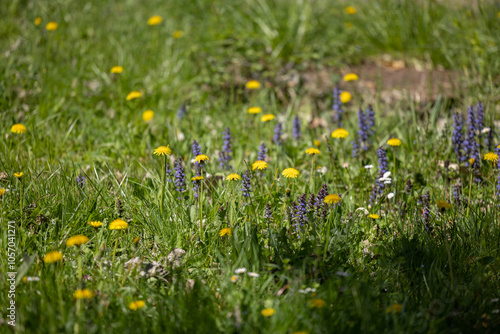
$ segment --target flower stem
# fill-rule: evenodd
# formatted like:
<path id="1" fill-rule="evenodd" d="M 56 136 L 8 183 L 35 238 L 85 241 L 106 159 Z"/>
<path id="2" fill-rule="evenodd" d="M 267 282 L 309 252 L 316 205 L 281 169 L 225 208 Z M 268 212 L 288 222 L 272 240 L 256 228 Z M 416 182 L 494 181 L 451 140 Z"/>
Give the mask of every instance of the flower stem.
<path id="1" fill-rule="evenodd" d="M 470 203 L 471 194 L 472 182 L 472 178 L 473 170 L 471 166 L 470 170 L 469 191 L 467 207 L 467 212 L 466 216 L 468 217 L 469 215 Z"/>
<path id="2" fill-rule="evenodd" d="M 163 169 L 162 178 L 160 201 L 160 211 L 161 215 L 163 212 L 164 200 L 165 178 L 166 180 L 167 159 L 167 156 L 164 156 L 164 165 Z"/>

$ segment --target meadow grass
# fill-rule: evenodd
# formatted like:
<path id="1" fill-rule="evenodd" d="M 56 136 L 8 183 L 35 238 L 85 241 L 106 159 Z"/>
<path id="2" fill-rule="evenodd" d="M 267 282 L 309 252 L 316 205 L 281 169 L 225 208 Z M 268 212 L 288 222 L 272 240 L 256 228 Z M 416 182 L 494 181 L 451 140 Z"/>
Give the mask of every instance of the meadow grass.
<path id="1" fill-rule="evenodd" d="M 481 1 L 474 5 L 435 1 L 232 1 L 61 1 L 13 1 L 0 6 L 0 88 L 0 176 L 1 272 L 9 273 L 9 253 L 15 253 L 16 288 L 16 327 L 9 325 L 7 274 L 0 283 L 0 332 L 53 333 L 215 333 L 292 333 L 367 332 L 414 333 L 497 332 L 500 327 L 499 306 L 499 172 L 496 164 L 484 159 L 486 153 L 498 153 L 500 9 L 494 2 Z M 416 102 L 410 94 L 388 105 L 378 94 L 362 94 L 358 82 L 341 80 L 350 68 L 385 55 L 455 72 L 466 88 L 434 100 Z M 277 79 L 289 72 L 306 73 L 312 69 L 325 71 L 342 90 L 352 92 L 351 100 L 340 105 L 334 96 L 312 96 L 300 80 L 293 84 Z M 252 170 L 262 143 L 267 146 L 265 170 Z M 458 112 L 464 120 L 458 149 L 453 116 Z M 228 149 L 226 127 L 231 131 L 231 147 L 225 167 L 219 166 L 219 156 Z M 360 106 L 367 113 L 372 104 L 374 124 L 357 113 Z M 339 126 L 348 131 L 347 138 L 330 137 Z M 344 112 L 341 126 L 332 107 L 339 104 Z M 169 145 L 172 154 L 154 155 L 156 148 Z M 200 152 L 210 158 L 201 166 L 193 161 Z M 283 173 L 286 168 L 297 169 L 299 176 L 287 178 Z M 129 226 L 122 230 L 109 229 L 119 219 Z M 340 197 L 340 203 L 324 203 L 326 194 Z M 14 134 L 11 126 L 22 123 L 27 132 Z M 163 17 L 158 25 L 146 24 L 154 14 Z M 261 84 L 254 90 L 244 87 L 252 78 Z M 46 258 L 50 251 L 60 251 L 62 260 Z M 360 149 L 353 154 L 353 144 L 365 136 Z M 131 91 L 140 91 L 142 97 L 126 100 Z M 389 138 L 399 138 L 401 146 L 387 145 Z M 193 154 L 193 140 L 198 142 L 202 151 Z M 123 73 L 110 73 L 113 66 L 123 66 Z M 250 114 L 249 107 L 261 107 L 262 113 Z M 46 24 L 57 21 L 57 29 L 48 31 Z M 143 119 L 146 109 L 155 112 L 151 119 Z M 313 156 L 305 151 L 315 147 L 321 152 Z M 276 124 L 282 123 L 282 135 L 276 136 Z M 260 121 L 267 113 L 275 116 L 267 122 Z M 179 191 L 179 180 L 185 180 L 185 190 Z M 226 179 L 233 172 L 243 179 Z M 14 239 L 15 252 L 7 248 Z M 185 172 L 173 170 L 180 163 Z M 89 222 L 103 222 L 95 228 Z"/>

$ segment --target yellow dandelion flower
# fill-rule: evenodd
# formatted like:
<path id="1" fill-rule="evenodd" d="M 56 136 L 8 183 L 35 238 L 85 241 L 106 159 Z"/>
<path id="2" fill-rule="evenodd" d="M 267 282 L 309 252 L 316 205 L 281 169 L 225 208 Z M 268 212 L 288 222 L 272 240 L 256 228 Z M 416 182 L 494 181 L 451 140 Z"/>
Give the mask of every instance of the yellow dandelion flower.
<path id="1" fill-rule="evenodd" d="M 341 201 L 341 197 L 335 194 L 330 194 L 325 197 L 324 202 L 328 204 L 336 204 L 340 202 Z"/>
<path id="2" fill-rule="evenodd" d="M 500 144 L 496 147 L 499 149 L 500 149 Z"/>
<path id="3" fill-rule="evenodd" d="M 61 253 L 58 251 L 53 251 L 46 254 L 43 259 L 44 263 L 53 263 L 59 261 L 63 259 L 62 253 Z"/>
<path id="4" fill-rule="evenodd" d="M 191 180 L 192 181 L 199 181 L 204 180 L 204 177 L 200 176 L 194 176 L 196 177 L 192 177 Z"/>
<path id="5" fill-rule="evenodd" d="M 79 289 L 75 291 L 73 295 L 75 299 L 90 299 L 93 297 L 93 293 L 90 290 L 86 289 Z"/>
<path id="6" fill-rule="evenodd" d="M 231 173 L 233 174 L 229 174 L 226 178 L 226 180 L 231 181 L 240 180 L 242 179 L 241 176 L 235 173 Z"/>
<path id="7" fill-rule="evenodd" d="M 475 162 L 475 158 L 470 158 L 468 161 L 470 166 L 472 166 Z"/>
<path id="8" fill-rule="evenodd" d="M 27 278 L 25 275 L 22 280 L 24 282 L 22 283 L 27 283 Z"/>
<path id="9" fill-rule="evenodd" d="M 137 245 L 140 240 L 140 237 L 138 236 L 134 238 L 133 241 L 134 245 Z"/>
<path id="10" fill-rule="evenodd" d="M 112 230 L 119 230 L 128 228 L 128 223 L 121 219 L 117 219 L 115 220 L 109 224 L 109 229 Z"/>
<path id="11" fill-rule="evenodd" d="M 6 190 L 2 188 L 0 188 L 0 197 L 3 196 L 6 192 Z"/>
<path id="12" fill-rule="evenodd" d="M 145 302 L 141 300 L 137 300 L 139 301 L 134 301 L 129 304 L 129 309 L 135 311 L 135 310 L 143 308 L 145 306 Z"/>
<path id="13" fill-rule="evenodd" d="M 491 162 L 495 164 L 496 163 L 498 162 L 499 158 L 498 154 L 497 154 L 493 152 L 489 152 L 484 155 L 483 159 Z"/>
<path id="14" fill-rule="evenodd" d="M 195 162 L 204 163 L 202 162 L 209 161 L 209 157 L 207 155 L 201 154 L 202 155 L 197 155 L 195 158 Z"/>
<path id="15" fill-rule="evenodd" d="M 15 124 L 11 127 L 11 131 L 12 133 L 21 134 L 25 133 L 27 130 L 27 129 L 23 124 L 17 123 L 19 124 Z"/>
<path id="16" fill-rule="evenodd" d="M 256 80 L 251 80 L 246 83 L 245 87 L 250 90 L 255 90 L 260 88 L 261 86 L 260 82 Z"/>
<path id="17" fill-rule="evenodd" d="M 356 12 L 357 12 L 355 8 L 351 6 L 347 6 L 345 9 L 345 12 L 350 15 L 356 14 Z"/>
<path id="18" fill-rule="evenodd" d="M 316 147 L 320 147 L 321 144 L 319 140 L 314 140 L 314 144 Z"/>
<path id="19" fill-rule="evenodd" d="M 140 98 L 142 97 L 142 93 L 138 91 L 133 91 L 131 92 L 127 95 L 126 100 L 129 101 L 135 99 Z"/>
<path id="20" fill-rule="evenodd" d="M 185 32 L 178 30 L 176 30 L 172 33 L 172 37 L 176 39 L 178 39 L 182 37 L 184 33 Z"/>
<path id="21" fill-rule="evenodd" d="M 66 245 L 68 247 L 76 246 L 80 246 L 88 242 L 89 240 L 89 238 L 83 235 L 77 235 L 72 237 L 71 237 L 67 240 Z"/>
<path id="22" fill-rule="evenodd" d="M 55 31 L 58 27 L 58 23 L 54 22 L 48 22 L 46 26 L 46 30 L 51 31 Z"/>
<path id="23" fill-rule="evenodd" d="M 19 179 L 20 178 L 25 174 L 23 172 L 19 172 L 17 173 L 12 174 L 17 178 Z"/>
<path id="24" fill-rule="evenodd" d="M 284 170 L 283 169 L 282 175 L 287 178 L 297 178 L 299 175 L 300 174 L 298 170 L 294 168 L 288 168 Z"/>
<path id="25" fill-rule="evenodd" d="M 357 74 L 353 73 L 349 73 L 345 75 L 343 79 L 347 82 L 351 81 L 355 81 L 359 80 L 359 78 Z"/>
<path id="26" fill-rule="evenodd" d="M 380 219 L 380 216 L 377 214 L 369 214 L 368 217 L 375 220 L 376 219 Z"/>
<path id="27" fill-rule="evenodd" d="M 437 203 L 436 204 L 438 208 L 443 209 L 448 209 L 452 208 L 452 204 L 451 204 L 448 202 L 444 200 L 439 200 L 435 202 Z"/>
<path id="28" fill-rule="evenodd" d="M 259 160 L 257 161 L 255 161 L 252 165 L 252 170 L 258 169 L 259 170 L 263 170 L 267 169 L 268 165 L 265 161 Z"/>
<path id="29" fill-rule="evenodd" d="M 319 299 L 313 299 L 309 301 L 309 306 L 312 308 L 322 308 L 326 306 L 326 302 L 324 300 L 317 298 Z"/>
<path id="30" fill-rule="evenodd" d="M 311 155 L 315 155 L 320 154 L 320 150 L 315 148 L 310 148 L 306 150 L 305 153 Z"/>
<path id="31" fill-rule="evenodd" d="M 110 73 L 111 71 L 111 73 L 120 74 L 123 72 L 123 67 L 121 66 L 113 66 L 111 69 Z"/>
<path id="32" fill-rule="evenodd" d="M 95 228 L 97 228 L 103 225 L 104 224 L 100 221 L 89 221 L 88 224 Z"/>
<path id="33" fill-rule="evenodd" d="M 232 234 L 232 232 L 230 228 L 224 228 L 220 230 L 219 235 L 222 237 L 226 235 L 231 236 Z"/>
<path id="34" fill-rule="evenodd" d="M 251 107 L 248 109 L 248 113 L 253 114 L 261 113 L 262 111 L 260 107 Z"/>
<path id="35" fill-rule="evenodd" d="M 154 155 L 159 156 L 163 156 L 170 155 L 172 154 L 172 150 L 169 147 L 169 145 L 165 146 L 161 146 L 155 149 L 154 151 Z"/>
<path id="36" fill-rule="evenodd" d="M 156 15 L 151 17 L 150 17 L 147 22 L 148 25 L 152 26 L 160 24 L 162 21 L 162 17 L 158 15 Z"/>
<path id="37" fill-rule="evenodd" d="M 396 138 L 392 138 L 387 141 L 387 144 L 393 147 L 397 147 L 401 145 L 402 141 Z"/>
<path id="38" fill-rule="evenodd" d="M 274 119 L 276 117 L 272 114 L 265 114 L 267 115 L 263 115 L 261 118 L 261 121 L 264 122 L 270 121 Z"/>
<path id="39" fill-rule="evenodd" d="M 347 102 L 351 101 L 352 97 L 351 93 L 347 92 L 348 91 L 343 91 L 340 95 L 340 99 L 342 104 L 349 103 Z"/>
<path id="40" fill-rule="evenodd" d="M 345 138 L 350 134 L 346 130 L 342 128 L 337 128 L 339 129 L 334 130 L 331 135 L 332 138 Z"/>
<path id="41" fill-rule="evenodd" d="M 261 311 L 261 314 L 265 317 L 269 317 L 273 315 L 274 313 L 275 315 L 275 310 L 272 308 L 266 308 Z"/>
<path id="42" fill-rule="evenodd" d="M 36 17 L 34 21 L 34 23 L 37 27 L 38 26 L 41 24 L 42 20 L 42 18 L 40 17 Z"/>
<path id="43" fill-rule="evenodd" d="M 403 305 L 401 304 L 396 303 L 396 304 L 391 305 L 386 308 L 386 313 L 401 313 L 403 308 Z"/>

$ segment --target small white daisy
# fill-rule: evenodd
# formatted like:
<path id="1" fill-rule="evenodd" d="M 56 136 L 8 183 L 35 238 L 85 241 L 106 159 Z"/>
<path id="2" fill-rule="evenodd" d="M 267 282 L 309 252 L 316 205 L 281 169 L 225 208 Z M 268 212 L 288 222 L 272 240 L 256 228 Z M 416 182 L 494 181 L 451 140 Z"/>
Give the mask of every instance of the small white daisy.
<path id="1" fill-rule="evenodd" d="M 244 268 L 237 268 L 235 271 L 236 274 L 242 274 L 246 272 L 246 268 L 242 267 Z"/>
<path id="2" fill-rule="evenodd" d="M 249 272 L 248 275 L 248 276 L 253 277 L 255 278 L 261 276 L 257 273 L 253 272 Z"/>

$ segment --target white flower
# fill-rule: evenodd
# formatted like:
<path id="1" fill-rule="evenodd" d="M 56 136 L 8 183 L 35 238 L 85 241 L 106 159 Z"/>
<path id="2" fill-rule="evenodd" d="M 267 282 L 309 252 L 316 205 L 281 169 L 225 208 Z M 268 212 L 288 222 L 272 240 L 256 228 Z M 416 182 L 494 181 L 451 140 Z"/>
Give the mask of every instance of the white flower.
<path id="1" fill-rule="evenodd" d="M 367 169 L 371 169 L 375 166 L 371 165 L 365 165 L 364 168 Z"/>
<path id="2" fill-rule="evenodd" d="M 389 193 L 387 196 L 388 199 L 392 199 L 394 197 L 394 193 Z"/>
<path id="3" fill-rule="evenodd" d="M 248 276 L 253 277 L 255 278 L 261 276 L 257 273 L 253 272 L 249 272 L 248 275 Z"/>
<path id="4" fill-rule="evenodd" d="M 391 173 L 389 170 L 388 172 L 387 172 L 383 174 L 383 178 L 385 179 L 390 177 Z"/>
<path id="5" fill-rule="evenodd" d="M 230 281 L 234 283 L 238 280 L 238 276 L 232 276 L 230 280 L 232 280 Z"/>
<path id="6" fill-rule="evenodd" d="M 350 165 L 346 162 L 344 163 L 343 164 L 343 168 L 346 168 Z"/>
<path id="7" fill-rule="evenodd" d="M 246 272 L 246 268 L 242 267 L 244 268 L 237 268 L 235 271 L 236 274 L 242 274 Z"/>
<path id="8" fill-rule="evenodd" d="M 369 211 L 363 207 L 359 207 L 361 208 L 358 208 L 354 211 L 358 212 L 356 211 L 363 211 L 364 214 L 368 215 L 369 213 Z"/>
<path id="9" fill-rule="evenodd" d="M 322 175 L 326 174 L 327 170 L 327 167 L 323 166 L 324 167 L 317 168 L 316 171 L 317 173 L 322 174 L 324 174 Z"/>
<path id="10" fill-rule="evenodd" d="M 391 179 L 386 179 L 386 181 L 385 179 L 383 183 L 386 184 L 391 184 Z"/>
<path id="11" fill-rule="evenodd" d="M 482 129 L 481 132 L 482 133 L 486 133 L 490 132 L 491 128 L 487 127 L 486 127 Z"/>

